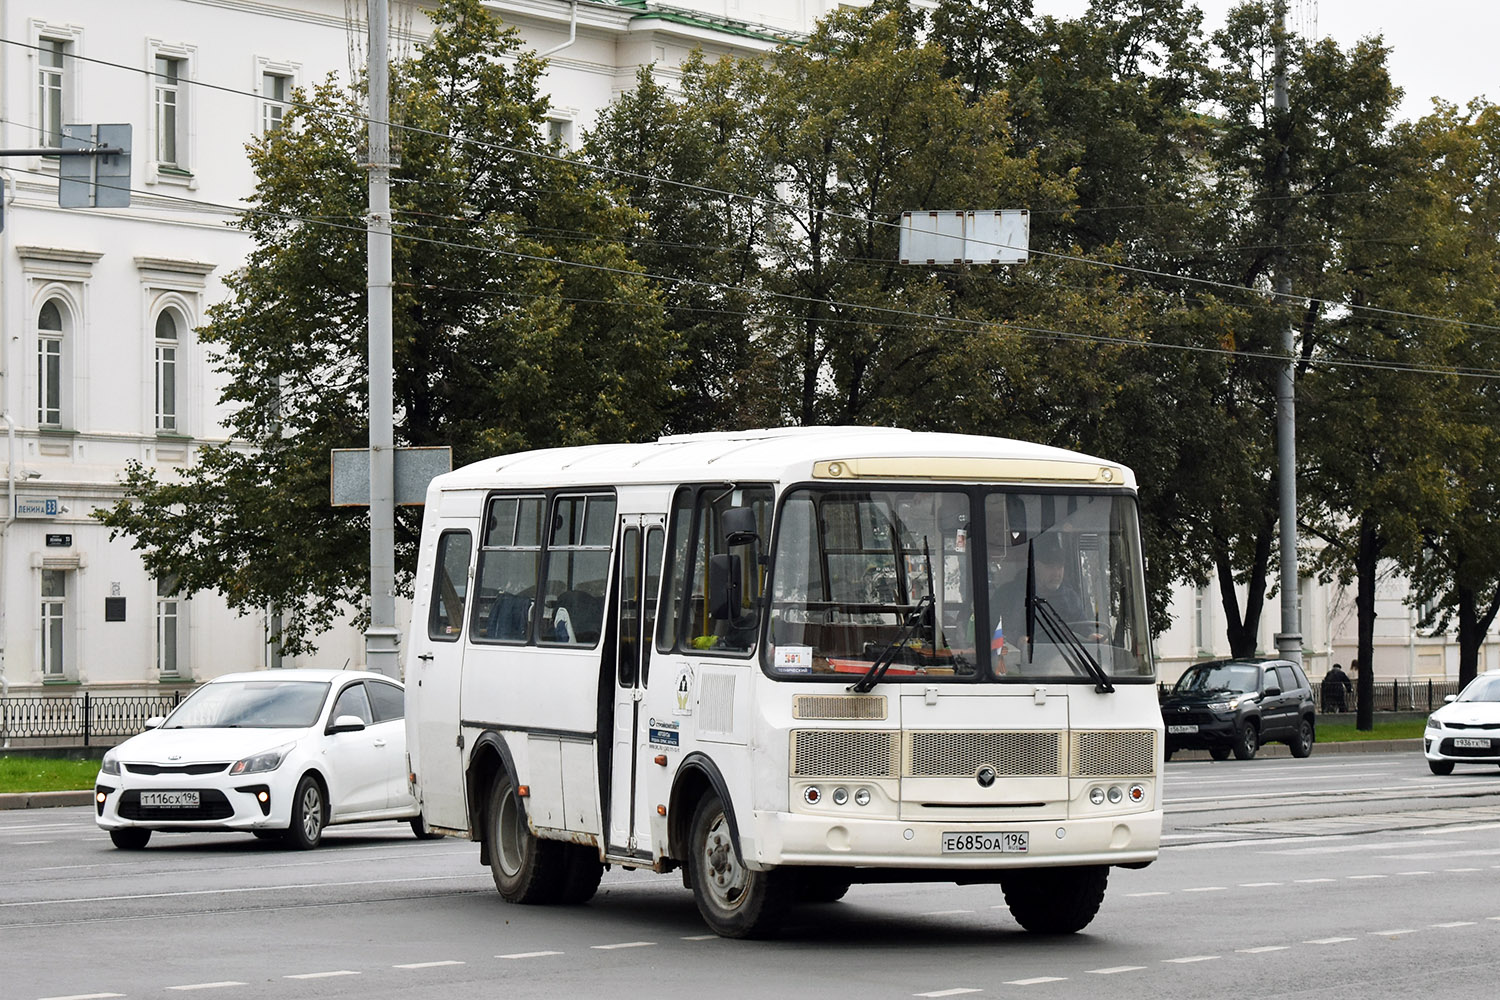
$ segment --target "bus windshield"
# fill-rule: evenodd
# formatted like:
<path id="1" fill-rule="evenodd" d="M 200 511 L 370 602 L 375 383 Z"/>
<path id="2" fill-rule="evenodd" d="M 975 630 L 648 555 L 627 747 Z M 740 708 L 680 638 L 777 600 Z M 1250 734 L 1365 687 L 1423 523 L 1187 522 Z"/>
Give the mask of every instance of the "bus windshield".
<path id="1" fill-rule="evenodd" d="M 799 487 L 783 497 L 770 573 L 770 640 L 765 667 L 772 676 L 787 679 L 878 680 L 950 683 L 1052 680 L 1107 685 L 1108 681 L 1153 678 L 1134 500 L 1122 493 L 1022 491 L 1016 488 L 852 489 L 845 487 Z"/>

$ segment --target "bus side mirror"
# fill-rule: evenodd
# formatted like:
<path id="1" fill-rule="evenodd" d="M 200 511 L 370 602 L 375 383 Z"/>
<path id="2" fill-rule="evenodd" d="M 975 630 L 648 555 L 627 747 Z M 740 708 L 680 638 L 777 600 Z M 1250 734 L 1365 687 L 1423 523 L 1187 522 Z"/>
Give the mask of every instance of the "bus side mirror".
<path id="1" fill-rule="evenodd" d="M 721 517 L 721 528 L 727 545 L 734 546 L 749 544 L 758 539 L 758 530 L 754 510 L 748 507 L 735 507 L 724 511 Z"/>
<path id="2" fill-rule="evenodd" d="M 709 614 L 712 619 L 732 621 L 738 617 L 742 607 L 741 590 L 741 561 L 739 556 L 727 554 L 710 555 L 708 570 L 708 594 Z"/>

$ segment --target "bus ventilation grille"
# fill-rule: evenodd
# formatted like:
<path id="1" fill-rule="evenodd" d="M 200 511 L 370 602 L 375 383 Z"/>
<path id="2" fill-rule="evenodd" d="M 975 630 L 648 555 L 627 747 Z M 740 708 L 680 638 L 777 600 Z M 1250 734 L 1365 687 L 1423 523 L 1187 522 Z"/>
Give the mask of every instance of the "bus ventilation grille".
<path id="1" fill-rule="evenodd" d="M 827 777 L 876 778 L 896 776 L 899 756 L 899 733 L 886 731 L 837 731 L 799 730 L 793 732 L 792 775 L 798 777 Z"/>
<path id="2" fill-rule="evenodd" d="M 887 702 L 884 696 L 797 695 L 793 703 L 793 716 L 798 719 L 839 721 L 850 720 L 884 720 L 887 714 Z"/>
<path id="3" fill-rule="evenodd" d="M 1144 777 L 1153 774 L 1155 755 L 1155 734 L 1151 730 L 1138 731 L 1078 731 L 1073 734 L 1073 774 L 1082 777 Z"/>
<path id="4" fill-rule="evenodd" d="M 941 777 L 972 776 L 985 766 L 991 767 L 1001 776 L 1050 776 L 1064 773 L 1061 752 L 1061 734 L 1055 731 L 919 731 L 909 733 L 909 751 L 906 775 L 914 777 Z"/>

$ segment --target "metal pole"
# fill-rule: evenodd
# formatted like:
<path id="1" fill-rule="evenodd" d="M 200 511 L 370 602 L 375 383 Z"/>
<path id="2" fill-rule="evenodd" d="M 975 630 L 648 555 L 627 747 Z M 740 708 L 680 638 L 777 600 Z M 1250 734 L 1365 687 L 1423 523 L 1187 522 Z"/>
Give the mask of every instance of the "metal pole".
<path id="1" fill-rule="evenodd" d="M 369 55 L 367 72 L 369 97 L 369 199 L 368 240 L 369 406 L 371 562 L 370 625 L 366 633 L 366 662 L 368 669 L 393 677 L 399 677 L 399 635 L 395 626 L 394 549 L 392 298 L 392 258 L 390 200 L 388 18 L 388 0 L 369 0 Z"/>
<path id="2" fill-rule="evenodd" d="M 1274 638 L 1280 655 L 1301 665 L 1302 660 L 1302 641 L 1299 602 L 1300 586 L 1297 555 L 1297 528 L 1296 443 L 1294 390 L 1295 368 L 1295 334 L 1289 321 L 1283 331 L 1282 346 L 1286 363 L 1277 381 L 1277 422 L 1280 542 L 1281 629 Z M 1277 1 L 1276 67 L 1274 103 L 1278 119 L 1282 120 L 1289 109 L 1286 82 L 1284 50 L 1285 26 L 1285 3 Z M 1276 283 L 1277 299 L 1284 307 L 1290 304 L 1291 280 L 1286 273 L 1287 265 L 1283 259 Z M 1284 178 L 1286 167 L 1284 147 L 1279 154 L 1278 173 Z"/>

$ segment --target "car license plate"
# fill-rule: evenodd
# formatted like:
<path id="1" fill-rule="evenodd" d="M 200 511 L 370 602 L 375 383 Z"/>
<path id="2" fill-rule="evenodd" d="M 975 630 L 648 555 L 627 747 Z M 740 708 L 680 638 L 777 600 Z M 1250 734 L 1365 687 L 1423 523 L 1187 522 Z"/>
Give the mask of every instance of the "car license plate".
<path id="1" fill-rule="evenodd" d="M 942 834 L 942 849 L 944 853 L 974 853 L 978 854 L 999 853 L 1027 853 L 1029 848 L 1029 833 L 1024 831 L 993 831 L 991 832 L 968 833 L 946 832 Z"/>
<path id="2" fill-rule="evenodd" d="M 1455 747 L 1466 748 L 1480 748 L 1487 749 L 1492 746 L 1490 738 L 1455 738 L 1453 741 Z"/>
<path id="3" fill-rule="evenodd" d="M 1180 725 L 1171 725 L 1167 727 L 1168 734 L 1188 734 L 1197 733 L 1199 729 L 1198 725 L 1194 724 L 1184 724 Z"/>
<path id="4" fill-rule="evenodd" d="M 169 791 L 141 792 L 141 803 L 142 807 L 165 808 L 197 808 L 200 804 L 200 792 L 195 790 L 188 791 Z"/>

